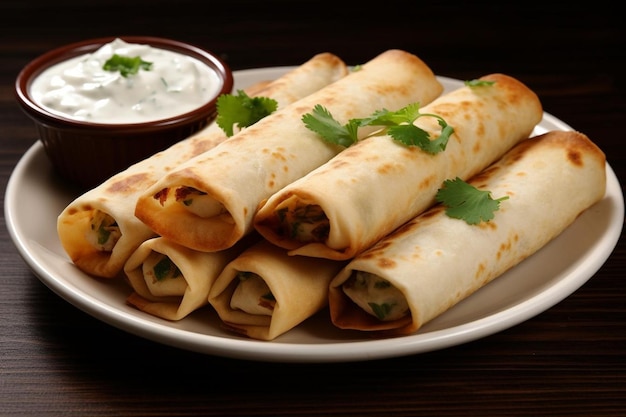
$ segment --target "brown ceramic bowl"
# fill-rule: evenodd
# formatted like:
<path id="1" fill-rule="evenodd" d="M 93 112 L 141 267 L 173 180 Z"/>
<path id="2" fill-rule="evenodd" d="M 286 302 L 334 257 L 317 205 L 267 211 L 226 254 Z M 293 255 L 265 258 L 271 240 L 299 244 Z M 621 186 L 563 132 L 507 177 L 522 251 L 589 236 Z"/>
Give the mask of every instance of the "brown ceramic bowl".
<path id="1" fill-rule="evenodd" d="M 145 36 L 122 36 L 87 40 L 60 47 L 42 55 L 26 65 L 17 77 L 15 87 L 17 100 L 25 112 L 34 122 L 40 139 L 53 166 L 63 178 L 83 188 L 93 188 L 114 174 L 143 159 L 191 135 L 206 126 L 216 116 L 216 100 L 219 95 L 232 92 L 233 84 L 232 71 L 220 58 L 213 53 L 179 41 Z M 30 90 L 33 80 L 47 68 L 68 59 L 93 52 L 117 38 L 129 43 L 147 44 L 153 47 L 177 52 L 196 58 L 215 71 L 219 78 L 218 93 L 209 102 L 191 111 L 164 119 L 154 121 L 122 124 L 81 121 L 59 115 L 48 110 L 34 100 Z"/>

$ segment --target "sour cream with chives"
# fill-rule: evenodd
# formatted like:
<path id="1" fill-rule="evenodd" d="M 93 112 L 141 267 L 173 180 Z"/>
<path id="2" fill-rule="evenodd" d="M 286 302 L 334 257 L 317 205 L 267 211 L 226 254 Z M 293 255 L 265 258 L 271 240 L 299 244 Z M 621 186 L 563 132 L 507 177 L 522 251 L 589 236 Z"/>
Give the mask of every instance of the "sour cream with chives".
<path id="1" fill-rule="evenodd" d="M 196 58 L 172 51 L 143 44 L 128 43 L 120 39 L 116 39 L 92 53 L 83 55 L 54 65 L 40 73 L 30 86 L 30 91 L 35 101 L 50 112 L 75 120 L 109 124 L 132 123 L 140 123 L 173 117 L 193 110 L 207 103 L 218 93 L 220 85 L 218 76 L 214 70 Z M 136 73 L 123 75 L 121 71 L 103 69 L 105 65 L 114 55 L 126 58 L 137 58 L 149 64 L 139 68 Z"/>

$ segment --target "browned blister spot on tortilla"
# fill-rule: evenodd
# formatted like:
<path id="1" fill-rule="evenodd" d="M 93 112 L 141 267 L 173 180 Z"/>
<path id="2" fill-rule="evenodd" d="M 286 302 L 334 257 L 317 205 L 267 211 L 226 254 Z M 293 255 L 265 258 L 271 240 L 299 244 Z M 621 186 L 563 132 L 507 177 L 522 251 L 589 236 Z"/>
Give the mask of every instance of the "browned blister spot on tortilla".
<path id="1" fill-rule="evenodd" d="M 501 243 L 497 252 L 496 257 L 497 259 L 501 259 L 504 253 L 509 252 L 511 248 L 511 242 L 509 241 L 507 242 Z"/>
<path id="2" fill-rule="evenodd" d="M 493 220 L 489 220 L 491 221 L 484 221 L 478 224 L 479 225 L 474 225 L 471 227 L 478 227 L 482 229 L 486 229 L 495 230 L 497 229 L 497 223 Z"/>
<path id="3" fill-rule="evenodd" d="M 181 158 L 181 160 L 192 159 L 190 158 L 201 154 L 213 148 L 218 144 L 227 139 L 226 133 L 221 136 L 217 136 L 213 138 L 209 139 L 195 139 L 191 140 L 191 144 L 189 152 Z"/>
<path id="4" fill-rule="evenodd" d="M 567 157 L 568 161 L 572 163 L 572 165 L 582 167 L 583 165 L 583 159 L 582 155 L 579 151 L 573 150 L 568 150 L 567 155 Z"/>
<path id="5" fill-rule="evenodd" d="M 481 141 L 476 141 L 474 144 L 473 148 L 472 146 L 472 153 L 475 155 L 479 155 L 481 152 L 482 147 L 482 143 Z M 481 129 L 477 129 L 477 130 L 481 130 Z M 482 123 L 481 126 L 482 128 Z M 483 130 L 484 130 L 484 128 L 482 129 Z"/>
<path id="6" fill-rule="evenodd" d="M 381 175 L 383 175 L 392 172 L 395 164 L 393 163 L 388 163 L 385 163 L 377 167 L 376 172 Z"/>
<path id="7" fill-rule="evenodd" d="M 268 150 L 268 151 L 274 159 L 276 159 L 280 161 L 286 161 L 287 159 L 283 152 L 285 151 L 285 149 L 281 147 L 282 148 L 276 148 L 278 149 L 272 151 Z"/>
<path id="8" fill-rule="evenodd" d="M 274 188 L 276 184 L 275 179 L 276 179 L 276 175 L 277 174 L 274 173 L 270 174 L 270 178 L 268 182 L 268 187 L 270 188 Z"/>
<path id="9" fill-rule="evenodd" d="M 554 146 L 560 148 L 565 147 L 567 152 L 566 157 L 569 163 L 576 167 L 583 167 L 586 160 L 590 162 L 593 161 L 597 162 L 601 164 L 605 163 L 606 159 L 604 152 L 592 141 L 583 133 L 575 131 L 568 131 L 566 132 L 558 132 L 559 135 L 554 134 L 554 132 L 549 132 L 551 140 L 554 144 Z"/>
<path id="10" fill-rule="evenodd" d="M 375 85 L 367 89 L 371 90 L 375 94 L 383 97 L 387 95 L 395 94 L 399 94 L 405 96 L 409 95 L 410 91 L 409 86 L 403 85 L 393 86 L 391 85 L 382 84 L 378 85 Z"/>
<path id="11" fill-rule="evenodd" d="M 182 179 L 186 181 L 192 180 L 197 183 L 200 178 L 200 177 L 196 172 L 196 168 L 194 167 L 184 167 L 186 168 L 181 169 L 175 173 L 175 175 L 171 178 L 176 179 Z"/>
<path id="12" fill-rule="evenodd" d="M 483 277 L 485 274 L 486 268 L 485 264 L 481 262 L 478 266 L 476 271 L 474 275 L 475 279 L 479 279 Z"/>
<path id="13" fill-rule="evenodd" d="M 519 240 L 519 235 L 516 233 L 511 234 L 508 239 L 500 244 L 496 255 L 497 259 L 500 259 L 510 253 L 515 246 L 516 244 Z"/>
<path id="14" fill-rule="evenodd" d="M 359 146 L 352 146 L 347 148 L 341 152 L 342 158 L 334 158 L 332 159 L 322 166 L 322 168 L 316 171 L 320 173 L 334 170 L 346 166 L 350 165 L 352 163 L 360 161 L 369 156 L 368 154 L 364 154 Z"/>
<path id="15" fill-rule="evenodd" d="M 383 269 L 391 269 L 395 268 L 398 264 L 392 259 L 383 257 L 379 259 L 377 263 L 380 268 Z"/>
<path id="16" fill-rule="evenodd" d="M 136 190 L 147 187 L 152 184 L 152 181 L 147 173 L 140 173 L 125 177 L 124 177 L 117 181 L 115 181 L 107 188 L 107 192 L 111 192 L 113 194 L 117 194 L 132 193 Z"/>
<path id="17" fill-rule="evenodd" d="M 331 160 L 328 164 L 329 171 L 331 167 L 337 168 L 335 169 L 340 169 L 341 167 L 350 165 L 349 161 L 341 160 Z M 320 170 L 316 172 L 322 172 L 322 170 Z"/>
<path id="18" fill-rule="evenodd" d="M 421 248 L 418 244 L 413 249 L 410 254 L 409 259 L 416 261 L 417 261 L 423 258 Z M 441 250 L 437 250 L 434 254 L 438 257 L 444 254 Z"/>
<path id="19" fill-rule="evenodd" d="M 417 186 L 418 191 L 419 190 L 426 190 L 431 188 L 431 186 L 437 178 L 435 174 L 433 174 L 427 176 L 421 180 Z"/>
<path id="20" fill-rule="evenodd" d="M 475 115 L 478 111 L 478 107 L 483 107 L 483 104 L 481 102 L 475 103 L 471 103 L 466 100 L 461 101 L 455 108 L 454 113 L 462 113 L 463 117 L 462 117 L 466 122 L 470 122 L 477 117 Z M 440 115 L 445 118 L 451 117 L 447 113 Z M 452 116 L 455 114 L 451 114 Z"/>

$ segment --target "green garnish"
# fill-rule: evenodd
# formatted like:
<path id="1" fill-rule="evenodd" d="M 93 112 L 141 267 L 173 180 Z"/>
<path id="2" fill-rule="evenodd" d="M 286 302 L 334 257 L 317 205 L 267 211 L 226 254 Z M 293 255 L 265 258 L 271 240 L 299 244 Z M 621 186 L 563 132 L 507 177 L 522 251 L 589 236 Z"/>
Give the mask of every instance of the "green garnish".
<path id="1" fill-rule="evenodd" d="M 98 246 L 104 246 L 108 243 L 114 243 L 109 241 L 112 237 L 113 233 L 119 234 L 119 226 L 113 217 L 97 209 L 90 221 L 90 229 L 95 232 L 96 239 Z"/>
<path id="2" fill-rule="evenodd" d="M 307 113 L 302 116 L 302 120 L 307 128 L 319 134 L 325 140 L 330 143 L 336 144 L 345 147 L 350 146 L 358 141 L 358 129 L 360 126 L 360 119 L 352 119 L 346 125 L 341 125 L 338 121 L 334 119 L 330 112 L 320 104 L 314 106 L 312 113 Z"/>
<path id="3" fill-rule="evenodd" d="M 161 281 L 166 278 L 175 278 L 180 277 L 181 273 L 177 266 L 173 263 L 169 257 L 165 256 L 154 266 L 154 274 L 157 281 Z"/>
<path id="4" fill-rule="evenodd" d="M 97 240 L 98 244 L 103 245 L 108 242 L 109 239 L 111 234 L 110 230 L 106 229 L 103 224 L 101 224 L 97 231 L 98 240 L 97 238 Z"/>
<path id="5" fill-rule="evenodd" d="M 496 81 L 492 81 L 475 79 L 473 80 L 467 80 L 463 83 L 467 86 L 470 87 L 489 86 L 491 86 L 496 83 L 494 82 Z"/>
<path id="6" fill-rule="evenodd" d="M 303 115 L 302 120 L 309 129 L 317 133 L 327 142 L 345 147 L 350 146 L 358 141 L 358 128 L 366 126 L 387 126 L 387 133 L 396 141 L 406 146 L 417 146 L 428 153 L 435 154 L 445 149 L 450 136 L 454 131 L 453 127 L 449 126 L 443 118 L 434 114 L 423 114 L 419 112 L 419 103 L 414 103 L 394 112 L 383 109 L 376 112 L 366 118 L 349 120 L 347 124 L 342 125 L 334 119 L 329 111 L 320 105 L 316 105 L 311 113 Z M 429 133 L 413 124 L 420 117 L 435 117 L 442 129 L 438 138 L 431 140 Z"/>
<path id="7" fill-rule="evenodd" d="M 480 190 L 457 177 L 456 179 L 444 181 L 443 187 L 439 189 L 436 195 L 436 200 L 446 206 L 446 214 L 450 217 L 464 220 L 468 224 L 473 225 L 493 219 L 495 211 L 499 210 L 500 202 L 510 197 L 506 196 L 494 200 L 489 191 Z"/>
<path id="8" fill-rule="evenodd" d="M 224 94 L 219 97 L 217 101 L 217 116 L 216 121 L 218 125 L 230 138 L 234 133 L 234 126 L 241 128 L 250 126 L 265 117 L 276 111 L 278 104 L 276 100 L 266 97 L 257 97 L 251 98 L 242 90 L 238 90 L 236 95 L 228 94 Z"/>
<path id="9" fill-rule="evenodd" d="M 135 57 L 126 57 L 115 54 L 105 62 L 103 66 L 103 70 L 114 72 L 119 71 L 123 77 L 136 74 L 141 69 L 148 71 L 151 70 L 153 64 L 151 62 L 143 61 L 139 56 Z"/>
<path id="10" fill-rule="evenodd" d="M 420 113 L 419 109 L 420 107 L 419 103 L 413 103 L 395 112 L 391 112 L 387 110 L 376 111 L 370 118 L 363 120 L 362 125 L 379 125 L 388 126 L 388 134 L 406 146 L 417 146 L 428 153 L 435 154 L 441 151 L 445 150 L 449 138 L 454 131 L 453 127 L 449 126 L 441 116 L 434 114 Z M 442 129 L 438 139 L 430 140 L 429 133 L 413 124 L 419 117 L 431 117 L 435 118 Z"/>
<path id="11" fill-rule="evenodd" d="M 372 303 L 368 303 L 373 312 L 379 320 L 384 320 L 390 313 L 393 309 L 395 305 L 395 304 L 384 303 L 380 304 Z"/>

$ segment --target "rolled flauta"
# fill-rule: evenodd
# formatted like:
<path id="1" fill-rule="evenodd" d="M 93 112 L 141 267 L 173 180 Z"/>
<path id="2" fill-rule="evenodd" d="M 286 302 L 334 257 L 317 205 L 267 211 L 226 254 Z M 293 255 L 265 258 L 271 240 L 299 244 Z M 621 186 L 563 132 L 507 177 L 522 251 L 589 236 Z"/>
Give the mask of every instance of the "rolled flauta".
<path id="1" fill-rule="evenodd" d="M 129 256 L 142 242 L 156 235 L 150 228 L 134 216 L 135 205 L 138 196 L 165 174 L 186 161 L 226 140 L 227 136 L 215 122 L 202 131 L 191 137 L 174 145 L 167 149 L 133 165 L 94 188 L 81 195 L 69 204 L 58 217 L 57 230 L 62 246 L 74 264 L 83 271 L 91 275 L 104 278 L 114 278 L 122 275 L 122 269 Z M 321 53 L 275 80 L 261 82 L 245 89 L 247 94 L 254 97 L 268 97 L 277 101 L 279 109 L 347 75 L 348 68 L 344 62 L 333 54 Z"/>
<path id="2" fill-rule="evenodd" d="M 584 211 L 603 198 L 606 186 L 605 159 L 604 153 L 581 132 L 553 131 L 520 143 L 497 162 L 469 181 L 480 190 L 489 191 L 495 200 L 504 197 L 492 220 L 473 225 L 447 215 L 444 206 L 436 205 L 353 259 L 330 284 L 329 304 L 332 322 L 339 328 L 406 334 L 415 332 L 424 324 L 447 310 L 494 279 L 532 255 L 561 233 Z M 379 319 L 373 311 L 378 312 L 385 319 Z"/>
<path id="3" fill-rule="evenodd" d="M 161 237 L 155 237 L 144 241 L 131 255 L 124 267 L 124 272 L 133 291 L 127 299 L 127 303 L 149 314 L 172 321 L 177 321 L 208 304 L 208 296 L 211 287 L 226 265 L 246 248 L 248 243 L 243 241 L 228 250 L 208 253 L 186 248 Z"/>
<path id="4" fill-rule="evenodd" d="M 443 95 L 428 105 L 421 108 L 419 113 L 440 115 L 454 130 L 445 150 L 436 154 L 430 154 L 416 146 L 409 147 L 394 141 L 389 135 L 374 136 L 351 146 L 329 162 L 274 194 L 259 210 L 254 220 L 255 229 L 268 240 L 293 254 L 341 260 L 351 258 L 433 204 L 437 189 L 445 179 L 457 177 L 467 179 L 492 163 L 518 142 L 527 139 L 542 116 L 542 106 L 536 94 L 516 79 L 502 74 L 492 74 L 481 78 L 495 83 L 478 87 L 465 86 Z M 420 117 L 414 124 L 427 131 L 432 138 L 438 138 L 441 128 L 433 117 Z"/>
<path id="5" fill-rule="evenodd" d="M 272 340 L 293 328 L 326 307 L 328 303 L 328 287 L 331 280 L 346 263 L 342 262 L 304 257 L 290 256 L 283 250 L 265 241 L 261 241 L 245 251 L 226 266 L 213 285 L 209 294 L 209 301 L 228 330 L 259 340 Z"/>
<path id="6" fill-rule="evenodd" d="M 339 146 L 327 143 L 305 126 L 301 116 L 311 112 L 316 105 L 324 106 L 342 125 L 351 119 L 365 117 L 382 108 L 393 110 L 415 102 L 428 103 L 438 96 L 443 88 L 427 65 L 416 56 L 400 50 L 389 50 L 376 57 L 342 79 L 267 117 L 216 147 L 190 160 L 165 176 L 139 197 L 134 214 L 157 233 L 188 247 L 205 251 L 221 250 L 232 245 L 252 229 L 252 219 L 260 203 L 278 190 L 326 162 L 342 150 Z"/>

